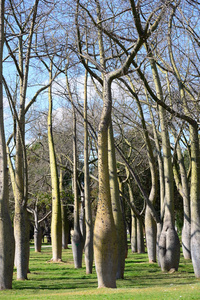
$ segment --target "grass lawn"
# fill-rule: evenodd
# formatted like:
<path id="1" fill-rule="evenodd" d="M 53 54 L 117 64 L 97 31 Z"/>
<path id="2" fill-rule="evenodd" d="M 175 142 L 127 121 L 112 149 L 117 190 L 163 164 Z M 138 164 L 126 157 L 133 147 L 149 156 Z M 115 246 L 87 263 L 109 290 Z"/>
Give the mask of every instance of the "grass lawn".
<path id="1" fill-rule="evenodd" d="M 16 281 L 16 270 L 14 271 L 13 290 L 0 291 L 0 299 L 35 299 L 87 299 L 151 299 L 155 300 L 188 299 L 200 299 L 200 281 L 194 277 L 191 261 L 185 261 L 181 256 L 179 271 L 172 274 L 162 273 L 157 264 L 149 264 L 147 254 L 132 254 L 130 250 L 126 261 L 125 276 L 125 280 L 117 280 L 117 289 L 97 289 L 97 279 L 95 269 L 92 275 L 85 275 L 84 257 L 83 260 L 83 269 L 74 269 L 73 264 L 73 260 L 71 248 L 63 251 L 63 262 L 59 263 L 48 262 L 51 258 L 51 247 L 43 247 L 41 253 L 35 253 L 33 248 L 31 248 L 30 257 L 30 269 L 31 273 L 28 276 L 29 280 L 21 281 Z"/>

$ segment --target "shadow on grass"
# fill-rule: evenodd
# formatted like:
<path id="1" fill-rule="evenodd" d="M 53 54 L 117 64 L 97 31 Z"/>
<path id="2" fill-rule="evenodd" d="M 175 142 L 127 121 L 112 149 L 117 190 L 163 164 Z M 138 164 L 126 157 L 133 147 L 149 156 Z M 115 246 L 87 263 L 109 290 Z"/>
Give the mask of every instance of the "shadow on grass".
<path id="1" fill-rule="evenodd" d="M 19 281 L 13 280 L 13 289 L 22 290 L 33 290 L 33 293 L 39 290 L 81 290 L 94 289 L 98 286 L 95 268 L 93 268 L 93 274 L 87 275 L 85 273 L 85 265 L 80 269 L 74 269 L 73 264 L 73 258 L 71 253 L 68 248 L 64 253 L 62 263 L 46 263 L 49 258 L 49 251 L 41 254 L 43 255 L 31 252 L 30 267 L 31 273 L 28 275 L 30 280 L 24 281 Z M 125 275 L 125 279 L 117 280 L 117 288 L 132 288 L 165 287 L 173 285 L 182 286 L 195 283 L 196 281 L 194 277 L 191 261 L 187 262 L 182 259 L 180 266 L 179 271 L 174 273 L 175 274 L 162 273 L 158 264 L 149 264 L 147 254 L 131 254 L 131 252 L 126 260 Z"/>

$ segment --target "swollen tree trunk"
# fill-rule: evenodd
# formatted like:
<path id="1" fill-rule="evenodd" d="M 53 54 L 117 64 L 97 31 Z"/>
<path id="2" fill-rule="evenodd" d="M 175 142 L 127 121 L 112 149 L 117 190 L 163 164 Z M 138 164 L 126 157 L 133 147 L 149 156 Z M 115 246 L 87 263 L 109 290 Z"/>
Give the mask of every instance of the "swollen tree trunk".
<path id="1" fill-rule="evenodd" d="M 3 102 L 2 79 L 2 57 L 3 53 L 4 33 L 4 0 L 1 0 L 0 3 L 0 290 L 12 288 L 12 283 L 14 260 L 14 239 L 13 230 L 10 218 L 9 211 L 9 206 L 8 183 L 8 174 L 6 152 L 6 147 L 4 131 L 3 110 Z"/>
<path id="2" fill-rule="evenodd" d="M 74 264 L 75 268 L 82 268 L 82 261 L 83 243 L 83 239 L 80 228 L 79 213 L 79 205 L 78 192 L 78 188 L 77 179 L 78 181 L 77 174 L 77 147 L 76 126 L 76 115 L 74 105 L 73 108 L 73 179 L 74 199 L 74 229 L 72 239 L 72 249 L 74 261 Z"/>
<path id="3" fill-rule="evenodd" d="M 118 254 L 118 266 L 116 278 L 117 279 L 125 278 L 124 277 L 125 260 L 126 254 L 126 244 L 125 229 L 123 217 L 122 212 L 120 205 L 120 199 L 118 182 L 117 177 L 116 161 L 115 154 L 114 140 L 113 133 L 112 122 L 110 122 L 110 124 L 108 132 L 108 159 L 109 171 L 110 187 L 111 199 L 114 222 L 116 227 L 117 232 Z"/>
<path id="4" fill-rule="evenodd" d="M 180 244 L 179 239 L 177 233 L 175 229 L 174 212 L 174 196 L 173 175 L 170 144 L 168 130 L 167 121 L 167 117 L 166 112 L 163 107 L 159 106 L 159 115 L 161 130 L 162 147 L 163 153 L 163 158 L 165 185 L 165 189 L 164 208 L 163 206 L 164 214 L 163 227 L 161 233 L 159 241 L 159 262 L 163 271 L 170 271 L 171 269 L 178 270 L 180 255 Z M 149 52 L 151 67 L 153 75 L 154 82 L 156 89 L 157 97 L 163 101 L 162 89 L 156 65 L 151 52 Z M 146 44 L 147 50 L 149 50 L 147 45 Z"/>
<path id="5" fill-rule="evenodd" d="M 116 288 L 117 259 L 117 255 L 118 251 L 117 240 L 116 228 L 114 222 L 112 210 L 109 180 L 108 157 L 108 128 L 110 124 L 111 120 L 111 109 L 112 105 L 111 96 L 111 83 L 108 78 L 104 74 L 103 97 L 103 102 L 104 100 L 103 108 L 99 125 L 98 140 L 98 161 L 99 183 L 99 198 L 98 202 L 96 218 L 94 228 L 94 253 L 95 263 L 98 280 L 98 287 L 105 287 Z"/>
<path id="6" fill-rule="evenodd" d="M 56 156 L 54 146 L 52 127 L 52 96 L 51 85 L 49 88 L 49 100 L 48 123 L 48 141 L 49 151 L 50 169 L 51 175 L 52 197 L 52 210 L 51 231 L 52 253 L 52 261 L 61 261 L 62 257 L 62 227 L 61 210 L 61 206 L 59 186 L 59 181 L 56 160 Z M 52 77 L 52 64 L 49 71 L 50 81 L 51 83 Z"/>
<path id="7" fill-rule="evenodd" d="M 194 168 L 193 173 L 193 178 L 191 175 L 191 185 L 190 196 L 189 195 L 189 191 L 186 173 L 183 162 L 183 161 L 179 144 L 177 148 L 177 153 L 179 161 L 182 187 L 182 192 L 184 212 L 184 222 L 182 232 L 182 239 L 183 253 L 185 258 L 190 258 L 191 252 L 190 241 L 192 244 L 191 237 L 191 233 L 190 220 L 191 216 L 190 211 L 190 201 L 192 201 L 190 197 L 195 195 L 194 202 L 199 200 L 200 193 L 199 195 L 200 188 L 198 187 L 199 183 L 198 184 L 199 177 L 197 169 L 195 169 L 199 167 L 199 161 L 198 163 L 199 158 L 195 148 L 200 148 L 195 143 L 199 143 L 198 136 L 196 141 L 196 130 L 198 131 L 196 124 L 194 126 L 190 124 L 189 128 L 190 132 L 191 145 L 195 147 L 193 147 L 193 152 L 194 156 L 192 160 L 192 165 Z M 190 116 L 190 112 L 188 109 L 188 104 L 186 101 L 184 86 L 182 81 L 181 76 L 176 64 L 173 53 L 171 35 L 172 37 L 172 23 L 173 19 L 177 6 L 174 6 L 171 12 L 168 25 L 168 47 L 170 59 L 173 69 L 175 75 L 178 83 L 181 100 L 183 104 L 184 111 L 186 115 Z M 196 211 L 195 214 L 195 219 L 194 223 L 196 224 Z M 194 188 L 194 195 L 193 192 L 193 186 Z M 196 231 L 196 225 L 195 226 L 194 226 Z M 192 151 L 192 147 L 191 146 L 191 151 Z"/>
<path id="8" fill-rule="evenodd" d="M 159 180 L 160 200 L 160 209 L 161 223 L 157 223 L 157 234 L 156 245 L 157 261 L 159 266 L 160 266 L 159 255 L 159 241 L 162 228 L 162 222 L 164 214 L 164 203 L 165 187 L 164 174 L 163 161 L 161 151 L 161 149 L 158 137 L 158 132 L 156 129 L 155 121 L 154 118 L 150 105 L 149 106 L 149 112 L 151 117 L 153 132 L 155 142 L 155 146 L 157 154 L 158 168 Z M 149 104 L 149 99 L 147 94 L 146 89 L 145 89 L 147 101 Z"/>
<path id="9" fill-rule="evenodd" d="M 87 114 L 87 81 L 88 75 L 86 70 L 85 74 L 85 78 L 84 103 L 84 187 L 85 209 L 85 217 L 86 231 L 85 246 L 84 250 L 85 252 L 85 256 L 86 274 L 92 274 L 93 258 L 94 254 L 93 253 L 93 229 L 92 214 L 90 198 L 90 188 L 89 171 L 89 167 L 88 160 L 89 162 L 88 148 L 88 135 Z"/>
<path id="10" fill-rule="evenodd" d="M 179 169 L 181 182 L 180 183 L 179 176 L 177 169 L 177 164 L 174 164 L 173 168 L 174 172 L 174 177 L 177 188 L 179 192 L 183 199 L 183 219 L 182 238 L 182 247 L 183 255 L 185 259 L 191 259 L 190 242 L 191 244 L 191 224 L 190 203 L 190 198 L 188 182 L 187 175 L 184 163 L 184 158 L 182 154 L 181 149 L 179 142 L 178 140 L 176 149 Z"/>

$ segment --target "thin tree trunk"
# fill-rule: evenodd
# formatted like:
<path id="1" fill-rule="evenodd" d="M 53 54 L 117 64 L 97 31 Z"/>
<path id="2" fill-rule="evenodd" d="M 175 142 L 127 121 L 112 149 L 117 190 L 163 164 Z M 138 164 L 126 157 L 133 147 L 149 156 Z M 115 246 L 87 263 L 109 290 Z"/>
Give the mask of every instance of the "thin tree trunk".
<path id="1" fill-rule="evenodd" d="M 72 248 L 75 268 L 82 268 L 82 261 L 83 243 L 83 239 L 80 228 L 79 211 L 78 187 L 77 180 L 78 180 L 77 175 L 77 147 L 76 126 L 76 115 L 74 105 L 73 108 L 73 179 L 74 199 L 74 229 L 72 239 Z"/>
<path id="2" fill-rule="evenodd" d="M 62 247 L 63 249 L 67 249 L 68 248 L 69 236 L 69 224 L 67 212 L 67 208 L 64 204 L 62 193 L 63 193 L 63 171 L 61 167 L 60 169 L 59 186 L 61 202 L 61 210 L 62 228 Z"/>
<path id="3" fill-rule="evenodd" d="M 84 186 L 85 208 L 85 216 L 86 230 L 85 249 L 84 247 L 85 254 L 86 274 L 92 274 L 93 258 L 94 254 L 93 253 L 93 229 L 92 214 L 90 198 L 90 188 L 89 171 L 89 167 L 88 163 L 89 159 L 88 150 L 88 134 L 87 113 L 87 85 L 88 73 L 86 69 L 85 73 L 84 98 Z"/>
<path id="4" fill-rule="evenodd" d="M 144 115 L 141 104 L 130 77 L 128 77 L 130 82 L 132 91 L 133 91 L 133 95 L 136 100 L 141 120 L 143 131 L 144 138 L 146 146 L 147 151 L 147 155 L 149 163 L 151 175 L 151 189 L 149 197 L 150 202 L 151 200 L 152 205 L 155 205 L 155 201 L 157 194 L 157 189 L 158 185 L 157 178 L 157 173 L 155 160 L 149 136 L 148 131 L 145 120 Z M 147 248 L 149 260 L 150 263 L 155 262 L 156 262 L 156 223 L 151 214 L 151 211 L 147 205 L 145 212 L 145 228 L 146 236 Z"/>
<path id="5" fill-rule="evenodd" d="M 42 240 L 42 232 L 39 221 L 38 222 L 38 217 L 37 204 L 34 211 L 33 210 L 34 218 L 34 223 L 35 221 L 34 228 L 34 242 L 35 252 L 41 252 Z"/>
<path id="6" fill-rule="evenodd" d="M 0 3 L 0 217 L 0 278 L 0 290 L 8 289 L 12 289 L 13 268 L 14 264 L 14 235 L 9 213 L 9 205 L 8 182 L 8 171 L 7 166 L 6 147 L 4 130 L 3 105 L 2 75 L 2 58 L 3 54 L 4 34 L 4 0 L 1 0 Z"/>
<path id="7" fill-rule="evenodd" d="M 70 232 L 70 228 L 69 224 L 67 208 L 63 203 L 63 200 L 61 203 L 62 225 L 62 248 L 64 249 L 68 249 L 69 237 Z"/>
<path id="8" fill-rule="evenodd" d="M 85 205 L 84 192 L 81 188 L 80 195 L 81 193 L 80 209 L 79 219 L 80 223 L 80 229 L 83 241 L 82 240 L 83 246 L 83 248 L 85 244 L 86 232 L 85 215 Z"/>
<path id="9" fill-rule="evenodd" d="M 61 206 L 59 186 L 58 171 L 57 172 L 56 156 L 54 146 L 52 127 L 52 96 L 51 85 L 49 88 L 49 100 L 48 123 L 48 140 L 49 152 L 50 168 L 51 174 L 52 196 L 52 210 L 51 231 L 52 253 L 52 261 L 61 261 L 62 257 L 62 229 L 61 210 Z M 52 78 L 52 63 L 49 71 L 50 83 L 52 79 Z"/>
<path id="10" fill-rule="evenodd" d="M 137 218 L 137 252 L 140 253 L 145 253 L 144 237 L 143 223 L 141 217 L 139 218 Z"/>
<path id="11" fill-rule="evenodd" d="M 134 212 L 132 208 L 131 210 L 131 249 L 133 253 L 136 253 L 137 251 L 137 217 Z M 134 203 L 134 201 L 133 192 L 129 182 L 128 181 L 128 186 L 130 202 L 133 203 Z"/>

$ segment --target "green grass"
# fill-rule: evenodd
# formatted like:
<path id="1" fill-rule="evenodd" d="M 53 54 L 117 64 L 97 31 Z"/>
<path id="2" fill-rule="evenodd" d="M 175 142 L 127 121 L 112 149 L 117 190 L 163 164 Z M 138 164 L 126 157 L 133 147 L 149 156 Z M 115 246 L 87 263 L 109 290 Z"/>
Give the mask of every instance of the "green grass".
<path id="1" fill-rule="evenodd" d="M 71 249 L 63 250 L 63 263 L 56 263 L 48 262 L 51 258 L 51 248 L 42 248 L 42 253 L 36 253 L 31 248 L 30 261 L 30 269 L 31 273 L 28 276 L 29 280 L 21 281 L 16 281 L 16 270 L 14 271 L 13 290 L 0 291 L 0 299 L 55 299 L 129 299 L 151 299 L 155 300 L 188 299 L 200 299 L 200 281 L 194 277 L 191 261 L 185 261 L 181 256 L 179 271 L 172 274 L 162 273 L 157 264 L 149 264 L 147 254 L 132 254 L 129 249 L 129 254 L 126 260 L 125 280 L 117 280 L 117 289 L 97 289 L 97 279 L 95 271 L 90 275 L 85 275 L 85 266 L 83 262 L 83 269 L 74 269 L 72 253 Z"/>

